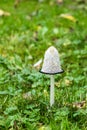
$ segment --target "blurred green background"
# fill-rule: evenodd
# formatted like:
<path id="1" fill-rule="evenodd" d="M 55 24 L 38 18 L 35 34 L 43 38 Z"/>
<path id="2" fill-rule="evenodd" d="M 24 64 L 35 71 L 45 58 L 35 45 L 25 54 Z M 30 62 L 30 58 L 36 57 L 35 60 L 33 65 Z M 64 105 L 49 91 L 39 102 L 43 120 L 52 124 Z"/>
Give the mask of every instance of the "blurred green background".
<path id="1" fill-rule="evenodd" d="M 0 0 L 0 130 L 87 130 L 87 0 L 74 0 L 76 1 L 67 0 L 61 1 L 63 0 L 19 0 L 21 1 L 13 0 Z M 41 67 L 42 63 L 34 67 L 35 64 L 43 58 L 46 49 L 51 46 L 55 46 L 59 52 L 60 56 L 61 65 L 65 72 L 62 74 L 55 76 L 55 102 L 54 106 L 50 109 L 49 102 L 49 76 L 40 74 L 39 70 Z"/>

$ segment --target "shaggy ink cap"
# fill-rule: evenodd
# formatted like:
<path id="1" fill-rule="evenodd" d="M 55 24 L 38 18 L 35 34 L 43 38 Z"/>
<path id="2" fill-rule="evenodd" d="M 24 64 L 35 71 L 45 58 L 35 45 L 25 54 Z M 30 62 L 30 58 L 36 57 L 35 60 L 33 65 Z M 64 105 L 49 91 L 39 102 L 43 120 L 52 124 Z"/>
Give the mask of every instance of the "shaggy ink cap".
<path id="1" fill-rule="evenodd" d="M 62 73 L 64 72 L 61 68 L 59 56 L 57 49 L 53 46 L 52 46 L 50 47 L 49 47 L 45 53 L 44 57 L 43 66 L 42 64 L 42 69 L 40 71 L 41 73 L 48 74 L 52 75 Z"/>
<path id="2" fill-rule="evenodd" d="M 63 73 L 63 69 L 62 71 L 59 58 L 59 55 L 57 49 L 55 47 L 51 46 L 52 47 L 49 47 L 45 53 L 44 57 L 43 66 L 42 64 L 42 69 L 39 71 L 42 73 L 51 75 L 50 76 L 50 105 L 51 107 L 54 103 L 54 76 L 52 75 L 56 74 Z"/>

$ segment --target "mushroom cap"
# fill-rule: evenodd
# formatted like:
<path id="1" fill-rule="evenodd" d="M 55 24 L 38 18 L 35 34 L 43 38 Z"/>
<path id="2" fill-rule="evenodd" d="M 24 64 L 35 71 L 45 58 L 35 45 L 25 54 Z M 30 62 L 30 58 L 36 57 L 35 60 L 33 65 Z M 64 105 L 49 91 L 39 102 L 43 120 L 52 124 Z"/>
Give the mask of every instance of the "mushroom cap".
<path id="1" fill-rule="evenodd" d="M 55 74 L 62 73 L 63 71 L 61 68 L 60 64 L 59 55 L 57 50 L 54 46 L 50 46 L 52 47 L 49 47 L 45 53 L 44 57 L 43 66 L 42 64 L 42 69 L 39 71 L 42 73 L 54 75 Z"/>

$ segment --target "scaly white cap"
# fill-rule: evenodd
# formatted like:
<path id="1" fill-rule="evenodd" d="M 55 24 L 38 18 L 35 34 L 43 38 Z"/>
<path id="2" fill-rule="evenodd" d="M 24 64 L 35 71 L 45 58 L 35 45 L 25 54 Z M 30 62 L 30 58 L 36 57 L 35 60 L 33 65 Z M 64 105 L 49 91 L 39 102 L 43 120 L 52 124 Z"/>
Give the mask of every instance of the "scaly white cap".
<path id="1" fill-rule="evenodd" d="M 44 59 L 42 67 L 43 68 L 39 71 L 42 73 L 49 74 L 53 75 L 58 73 L 62 73 L 63 71 L 61 68 L 60 64 L 59 55 L 57 50 L 54 46 L 50 46 L 52 47 L 49 47 L 45 53 Z"/>

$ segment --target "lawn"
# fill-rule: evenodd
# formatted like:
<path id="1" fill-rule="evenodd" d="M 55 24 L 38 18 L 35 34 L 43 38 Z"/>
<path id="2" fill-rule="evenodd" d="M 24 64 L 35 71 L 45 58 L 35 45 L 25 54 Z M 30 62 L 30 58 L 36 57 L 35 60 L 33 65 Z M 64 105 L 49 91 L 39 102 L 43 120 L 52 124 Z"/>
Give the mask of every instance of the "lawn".
<path id="1" fill-rule="evenodd" d="M 54 0 L 45 0 L 41 1 L 35 0 L 22 0 L 15 8 L 14 4 L 14 0 L 0 0 L 0 9 L 5 12 L 2 14 L 0 10 L 0 14 L 0 130 L 87 130 L 87 4 L 86 0 L 77 0 L 73 1 L 67 0 L 60 4 Z M 55 76 L 55 103 L 51 108 L 49 103 L 50 81 L 49 75 L 42 74 L 38 71 L 41 68 L 42 64 L 36 67 L 33 66 L 40 60 L 44 58 L 44 54 L 48 47 L 55 46 L 59 53 L 60 57 L 61 65 L 64 71 L 64 73 Z"/>

